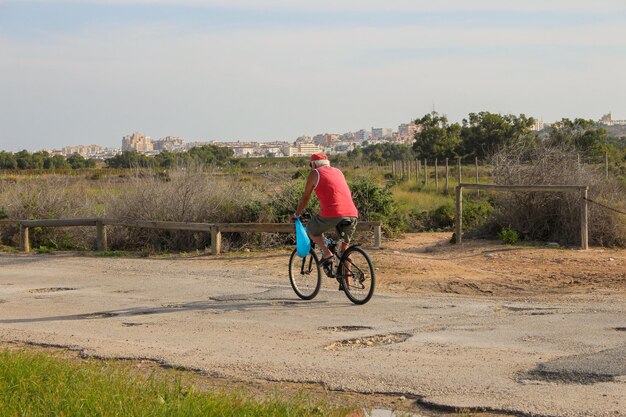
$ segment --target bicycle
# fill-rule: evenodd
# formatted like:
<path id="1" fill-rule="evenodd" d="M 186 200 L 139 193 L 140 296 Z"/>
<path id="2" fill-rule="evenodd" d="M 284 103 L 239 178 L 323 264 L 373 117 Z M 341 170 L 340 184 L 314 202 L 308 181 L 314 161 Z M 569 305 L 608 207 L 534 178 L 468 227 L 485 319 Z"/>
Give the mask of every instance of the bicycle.
<path id="1" fill-rule="evenodd" d="M 344 253 L 340 253 L 340 242 L 329 238 L 324 241 L 333 254 L 333 261 L 324 273 L 330 278 L 335 278 L 350 301 L 356 304 L 366 304 L 373 295 L 375 287 L 375 271 L 371 260 L 366 251 L 360 248 L 360 244 L 354 244 L 348 247 Z M 320 259 L 315 250 L 315 245 L 312 240 L 309 254 L 303 258 L 299 257 L 295 249 L 291 255 L 289 262 L 289 274 L 291 286 L 298 297 L 304 300 L 310 300 L 316 297 L 321 287 L 322 281 L 322 268 Z"/>

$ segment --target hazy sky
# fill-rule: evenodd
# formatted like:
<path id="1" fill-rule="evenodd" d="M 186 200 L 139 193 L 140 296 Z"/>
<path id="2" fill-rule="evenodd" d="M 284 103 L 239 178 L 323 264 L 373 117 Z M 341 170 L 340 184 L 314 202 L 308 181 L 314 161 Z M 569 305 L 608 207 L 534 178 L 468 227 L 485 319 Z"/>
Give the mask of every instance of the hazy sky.
<path id="1" fill-rule="evenodd" d="M 16 151 L 95 143 L 119 148 L 122 136 L 138 131 L 155 139 L 172 134 L 190 140 L 294 140 L 300 135 L 399 126 L 434 109 L 459 122 L 471 112 L 486 111 L 530 115 L 550 122 L 565 116 L 598 119 L 610 110 L 615 118 L 626 119 L 626 0 L 529 0 L 429 0 L 114 0 L 56 1 L 0 0 L 0 149 Z"/>

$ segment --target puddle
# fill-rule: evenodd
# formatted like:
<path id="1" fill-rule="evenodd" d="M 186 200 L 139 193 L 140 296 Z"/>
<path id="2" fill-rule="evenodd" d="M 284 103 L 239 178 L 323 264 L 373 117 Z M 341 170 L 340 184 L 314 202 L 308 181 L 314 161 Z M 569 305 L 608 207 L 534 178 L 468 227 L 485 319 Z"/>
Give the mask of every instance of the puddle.
<path id="1" fill-rule="evenodd" d="M 372 327 L 368 326 L 360 326 L 356 325 L 352 326 L 349 325 L 345 326 L 329 326 L 319 327 L 318 329 L 323 331 L 340 332 L 346 332 L 364 330 L 372 330 Z"/>
<path id="2" fill-rule="evenodd" d="M 409 339 L 412 335 L 408 333 L 392 333 L 394 334 L 367 336 L 369 337 L 356 338 L 339 341 L 331 344 L 325 347 L 325 350 L 347 350 L 364 348 L 401 343 Z"/>
<path id="3" fill-rule="evenodd" d="M 70 291 L 77 290 L 77 288 L 65 287 L 53 287 L 51 288 L 46 288 L 34 289 L 26 291 L 28 293 L 34 294 L 45 293 L 60 292 L 65 291 Z"/>

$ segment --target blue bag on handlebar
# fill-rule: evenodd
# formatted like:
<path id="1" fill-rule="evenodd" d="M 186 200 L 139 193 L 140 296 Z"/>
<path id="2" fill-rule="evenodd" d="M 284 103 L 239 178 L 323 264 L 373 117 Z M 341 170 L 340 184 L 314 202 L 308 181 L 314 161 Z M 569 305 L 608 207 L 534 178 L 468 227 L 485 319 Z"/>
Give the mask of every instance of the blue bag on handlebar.
<path id="1" fill-rule="evenodd" d="M 308 235 L 305 227 L 300 220 L 299 218 L 295 219 L 296 241 L 296 247 L 297 253 L 300 257 L 304 257 L 308 255 L 311 248 L 310 239 Z"/>

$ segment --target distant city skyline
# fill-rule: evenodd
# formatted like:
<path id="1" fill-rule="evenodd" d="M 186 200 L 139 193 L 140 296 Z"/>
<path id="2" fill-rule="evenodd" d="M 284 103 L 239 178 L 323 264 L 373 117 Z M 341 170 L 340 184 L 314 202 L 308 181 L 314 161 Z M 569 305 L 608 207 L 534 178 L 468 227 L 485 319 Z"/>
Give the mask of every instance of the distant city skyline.
<path id="1" fill-rule="evenodd" d="M 457 123 L 471 112 L 487 111 L 506 114 L 523 114 L 549 122 L 578 117 L 597 120 L 610 111 L 615 118 L 626 119 L 626 2 L 614 0 L 583 1 L 575 0 L 531 0 L 524 2 L 493 0 L 452 0 L 437 2 L 421 0 L 354 0 L 309 2 L 302 0 L 0 0 L 0 149 L 11 151 L 61 148 L 70 145 L 94 143 L 107 147 L 118 147 L 122 137 L 137 130 L 155 138 L 177 136 L 190 140 L 294 141 L 299 136 L 328 132 L 341 133 L 374 127 L 394 129 L 435 109 Z"/>

